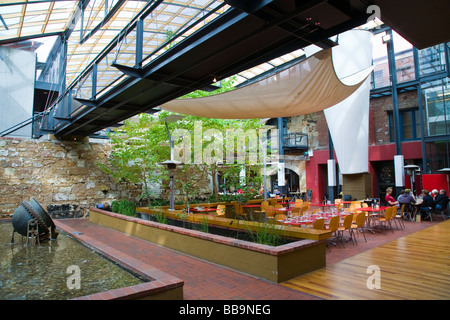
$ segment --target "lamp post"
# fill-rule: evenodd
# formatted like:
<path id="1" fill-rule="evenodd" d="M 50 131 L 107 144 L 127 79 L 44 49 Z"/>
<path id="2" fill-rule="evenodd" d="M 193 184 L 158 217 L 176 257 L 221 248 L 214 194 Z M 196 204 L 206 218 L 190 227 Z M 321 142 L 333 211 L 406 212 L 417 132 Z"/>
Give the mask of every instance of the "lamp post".
<path id="1" fill-rule="evenodd" d="M 169 186 L 170 190 L 170 203 L 169 210 L 174 210 L 174 169 L 175 171 L 177 165 L 182 165 L 182 163 L 178 161 L 172 160 L 167 160 L 158 164 L 162 165 L 166 165 L 169 171 L 170 182 Z"/>
<path id="2" fill-rule="evenodd" d="M 405 165 L 404 168 L 405 169 L 407 170 L 409 176 L 410 176 L 411 191 L 414 195 L 414 191 L 416 191 L 415 179 L 416 175 L 416 171 L 419 172 L 420 172 L 420 167 L 416 165 Z"/>
<path id="3" fill-rule="evenodd" d="M 170 182 L 169 186 L 170 190 L 170 201 L 169 210 L 174 210 L 174 202 L 175 204 L 174 195 L 174 172 L 177 166 L 177 165 L 181 165 L 184 163 L 174 160 L 174 143 L 171 136 L 167 123 L 170 122 L 175 122 L 185 117 L 183 116 L 173 114 L 166 117 L 162 119 L 165 123 L 170 145 L 170 159 L 158 164 L 162 165 L 167 166 L 169 172 Z"/>

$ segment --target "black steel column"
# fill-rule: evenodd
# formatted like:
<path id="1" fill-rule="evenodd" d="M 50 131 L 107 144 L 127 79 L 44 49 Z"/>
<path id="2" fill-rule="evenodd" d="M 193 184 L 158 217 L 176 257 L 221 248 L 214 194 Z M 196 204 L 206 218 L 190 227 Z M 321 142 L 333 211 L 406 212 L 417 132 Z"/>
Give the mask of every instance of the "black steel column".
<path id="1" fill-rule="evenodd" d="M 392 102 L 393 108 L 393 112 L 395 135 L 396 151 L 396 155 L 402 155 L 401 140 L 401 128 L 399 111 L 398 104 L 397 81 L 394 46 L 393 43 L 393 37 L 392 30 L 390 29 L 385 33 L 391 37 L 387 42 L 388 61 L 391 83 Z"/>
<path id="2" fill-rule="evenodd" d="M 329 159 L 332 160 L 334 159 L 334 151 L 333 153 L 334 147 L 330 131 L 328 129 L 329 145 Z M 335 199 L 334 196 L 335 190 L 335 186 L 332 186 L 328 185 L 328 200 L 330 200 L 333 204 Z M 327 172 L 327 181 L 329 181 L 328 176 L 331 173 Z M 338 180 L 336 179 L 335 179 L 336 181 Z M 328 166 L 327 167 L 328 169 Z"/>
<path id="3" fill-rule="evenodd" d="M 389 36 L 389 40 L 386 41 L 387 47 L 388 59 L 389 73 L 390 71 L 391 87 L 392 99 L 393 113 L 394 127 L 395 133 L 396 155 L 402 155 L 401 139 L 402 135 L 401 128 L 400 117 L 398 103 L 397 80 L 396 67 L 395 58 L 395 54 L 393 40 L 393 34 L 391 28 L 385 32 Z M 404 186 L 396 186 L 396 195 L 399 195 Z"/>

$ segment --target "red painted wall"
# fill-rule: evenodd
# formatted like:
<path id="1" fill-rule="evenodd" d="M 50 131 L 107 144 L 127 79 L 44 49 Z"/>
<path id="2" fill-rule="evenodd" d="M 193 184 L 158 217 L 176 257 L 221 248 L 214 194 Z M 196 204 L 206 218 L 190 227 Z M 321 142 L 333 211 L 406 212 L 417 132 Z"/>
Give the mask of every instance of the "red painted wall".
<path id="1" fill-rule="evenodd" d="M 396 147 L 394 142 L 393 144 L 383 145 L 369 146 L 369 161 L 386 161 L 393 160 L 396 153 Z M 421 141 L 414 141 L 412 142 L 402 142 L 402 153 L 405 159 L 418 159 L 422 158 Z"/>
<path id="2" fill-rule="evenodd" d="M 449 175 L 445 174 L 423 174 L 422 177 L 422 187 L 430 192 L 434 189 L 441 190 L 441 189 L 445 189 L 447 193 L 448 196 L 449 194 Z"/>
<path id="3" fill-rule="evenodd" d="M 308 162 L 306 161 L 306 189 L 312 189 L 312 202 L 321 202 L 325 193 L 324 180 L 325 176 L 324 175 L 325 173 L 323 169 L 320 165 L 326 165 L 329 157 L 329 153 L 328 149 L 322 150 L 313 151 L 313 155 Z"/>
<path id="4" fill-rule="evenodd" d="M 326 165 L 329 158 L 329 153 L 328 148 L 324 150 L 317 150 L 313 151 L 313 155 L 308 162 L 306 160 L 306 189 L 313 189 L 312 196 L 312 202 L 319 202 L 323 200 L 323 197 L 326 192 L 324 184 L 324 180 L 326 177 Z M 377 184 L 376 175 L 371 163 L 373 161 L 393 161 L 396 150 L 395 142 L 391 144 L 369 146 L 369 172 L 372 176 L 372 188 L 374 193 L 376 192 Z M 421 141 L 414 141 L 410 142 L 402 142 L 402 152 L 405 160 L 412 159 L 418 159 L 422 158 Z M 448 190 L 448 185 L 444 187 L 440 187 Z M 405 177 L 405 181 L 407 183 L 408 177 Z"/>

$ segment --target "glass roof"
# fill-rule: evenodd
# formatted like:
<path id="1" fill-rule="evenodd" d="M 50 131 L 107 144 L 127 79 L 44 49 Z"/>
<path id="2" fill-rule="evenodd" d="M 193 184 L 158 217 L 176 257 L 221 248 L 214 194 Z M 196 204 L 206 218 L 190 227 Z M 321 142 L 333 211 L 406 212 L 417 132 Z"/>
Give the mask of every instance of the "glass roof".
<path id="1" fill-rule="evenodd" d="M 80 0 L 76 1 L 56 0 L 52 1 L 42 0 L 16 0 L 8 1 L 0 0 L 0 45 L 9 42 L 20 42 L 24 40 L 33 40 L 32 48 L 38 53 L 38 61 L 44 63 L 57 35 L 62 34 L 70 35 L 67 41 L 66 84 L 72 83 L 80 74 L 97 56 L 141 11 L 157 1 L 115 0 Z M 223 4 L 223 0 L 167 0 L 160 3 L 153 12 L 144 19 L 143 48 L 144 65 L 165 50 L 155 50 L 160 46 L 172 35 L 192 24 L 209 13 L 213 12 L 210 16 L 177 39 L 179 41 L 227 10 L 229 6 Z M 136 32 L 132 31 L 119 43 L 114 44 L 115 48 L 98 63 L 98 81 L 99 91 L 120 78 L 123 74 L 111 66 L 112 61 L 122 65 L 134 66 L 135 60 Z M 236 77 L 235 85 L 249 80 L 263 73 L 304 55 L 303 50 L 297 50 L 240 73 Z M 90 78 L 84 81 L 91 82 Z"/>
<path id="2" fill-rule="evenodd" d="M 147 6 L 151 5 L 157 1 L 115 0 L 68 1 L 62 0 L 47 1 L 43 0 L 22 0 L 0 1 L 0 43 L 15 42 L 32 39 L 36 41 L 38 45 L 48 43 L 47 48 L 55 42 L 42 37 L 60 34 L 71 31 L 68 41 L 66 72 L 66 84 L 71 83 L 98 54 L 122 31 L 137 14 Z M 181 28 L 218 7 L 224 1 L 210 0 L 165 0 L 144 20 L 144 57 L 167 40 L 169 31 L 175 33 Z M 135 37 L 133 31 L 117 46 L 121 49 L 116 53 L 117 63 L 128 65 L 134 60 Z M 201 24 L 197 28 L 210 21 L 226 10 L 228 5 L 213 14 Z M 40 62 L 44 62 L 48 58 L 44 55 L 38 58 Z M 83 3 L 88 3 L 83 10 L 79 9 Z M 75 20 L 75 26 L 70 24 Z"/>

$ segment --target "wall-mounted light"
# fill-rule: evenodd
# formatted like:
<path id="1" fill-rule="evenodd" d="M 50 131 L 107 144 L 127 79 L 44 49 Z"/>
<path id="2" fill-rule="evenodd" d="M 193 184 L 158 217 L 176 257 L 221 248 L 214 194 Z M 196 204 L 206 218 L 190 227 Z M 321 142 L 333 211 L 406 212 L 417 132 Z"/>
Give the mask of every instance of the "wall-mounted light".
<path id="1" fill-rule="evenodd" d="M 385 34 L 387 35 L 382 36 L 382 43 L 385 44 L 386 44 L 391 41 L 391 35 L 389 34 Z"/>

